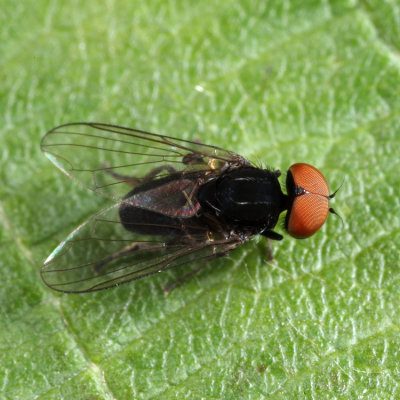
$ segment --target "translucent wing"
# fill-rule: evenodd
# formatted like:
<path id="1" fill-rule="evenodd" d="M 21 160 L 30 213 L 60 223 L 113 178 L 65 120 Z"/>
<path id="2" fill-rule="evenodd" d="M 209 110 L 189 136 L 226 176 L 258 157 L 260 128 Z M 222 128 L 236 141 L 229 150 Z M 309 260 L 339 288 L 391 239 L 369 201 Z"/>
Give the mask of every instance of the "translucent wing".
<path id="1" fill-rule="evenodd" d="M 228 252 L 243 243 L 236 238 L 228 239 L 215 235 L 211 240 L 206 227 L 199 225 L 198 232 L 186 237 L 182 236 L 178 238 L 138 234 L 127 231 L 120 223 L 118 212 L 119 205 L 115 204 L 90 218 L 75 230 L 55 249 L 42 266 L 41 273 L 44 282 L 53 289 L 64 292 L 87 292 L 96 291 L 112 287 L 175 267 L 190 263 L 206 261 Z"/>
<path id="2" fill-rule="evenodd" d="M 42 140 L 41 147 L 46 156 L 61 170 L 68 176 L 76 179 L 92 190 L 116 201 L 124 197 L 128 191 L 125 183 L 130 183 L 135 186 L 145 179 L 157 176 L 167 175 L 175 171 L 207 171 L 207 174 L 218 174 L 225 169 L 237 165 L 250 165 L 248 161 L 235 153 L 216 147 L 192 142 L 133 129 L 98 123 L 73 123 L 60 126 L 49 131 Z"/>

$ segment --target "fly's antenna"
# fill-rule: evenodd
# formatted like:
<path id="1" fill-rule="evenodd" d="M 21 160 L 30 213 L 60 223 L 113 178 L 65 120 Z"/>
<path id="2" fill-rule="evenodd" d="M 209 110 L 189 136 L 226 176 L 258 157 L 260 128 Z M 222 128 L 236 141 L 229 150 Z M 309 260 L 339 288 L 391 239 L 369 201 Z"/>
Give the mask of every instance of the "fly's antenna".
<path id="1" fill-rule="evenodd" d="M 341 221 L 342 225 L 344 225 L 344 223 L 343 219 L 340 214 L 337 213 L 334 208 L 330 207 L 329 210 L 330 213 L 334 214 L 339 217 L 340 221 Z M 331 199 L 335 197 L 336 193 L 340 190 L 344 183 L 345 179 L 344 177 L 343 180 L 339 187 L 330 195 L 329 196 L 328 198 Z"/>
<path id="2" fill-rule="evenodd" d="M 331 199 L 335 197 L 337 192 L 340 190 L 344 183 L 345 179 L 344 177 L 343 180 L 339 187 L 331 194 L 330 194 L 328 198 Z M 335 213 L 334 211 L 333 213 Z"/>

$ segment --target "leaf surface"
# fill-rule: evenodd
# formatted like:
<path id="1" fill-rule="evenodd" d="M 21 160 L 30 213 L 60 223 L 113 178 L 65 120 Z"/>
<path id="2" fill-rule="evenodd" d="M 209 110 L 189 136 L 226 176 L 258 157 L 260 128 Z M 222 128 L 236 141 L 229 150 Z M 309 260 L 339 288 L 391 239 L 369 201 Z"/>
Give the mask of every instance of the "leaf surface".
<path id="1" fill-rule="evenodd" d="M 264 1 L 188 2 L 184 5 L 170 1 L 83 3 L 41 0 L 4 5 L 0 15 L 1 92 L 0 99 L 0 265 L 2 276 L 0 287 L 0 397 L 7 399 L 156 399 L 182 399 L 393 398 L 398 396 L 399 308 L 400 179 L 399 6 L 398 2 L 358 1 Z M 286 171 L 293 162 L 307 162 L 318 167 L 326 176 L 332 191 L 345 181 L 332 204 L 344 220 L 330 216 L 322 231 L 304 242 L 287 237 L 280 243 L 273 243 L 275 263 L 266 263 L 266 242 L 255 239 L 227 257 L 213 262 L 195 277 L 165 296 L 161 288 L 189 270 L 173 271 L 107 291 L 84 295 L 60 295 L 43 286 L 39 273 L 41 263 L 61 240 L 84 220 L 107 205 L 107 200 L 75 184 L 50 165 L 39 149 L 40 138 L 58 124 L 76 121 L 94 121 L 112 123 L 216 145 L 243 155 L 259 165 L 266 165 Z"/>

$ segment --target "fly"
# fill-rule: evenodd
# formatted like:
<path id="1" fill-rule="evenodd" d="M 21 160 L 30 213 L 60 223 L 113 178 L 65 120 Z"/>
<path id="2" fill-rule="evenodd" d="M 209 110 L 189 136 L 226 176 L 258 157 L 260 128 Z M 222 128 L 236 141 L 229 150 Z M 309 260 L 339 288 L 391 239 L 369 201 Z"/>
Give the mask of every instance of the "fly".
<path id="1" fill-rule="evenodd" d="M 330 195 L 327 181 L 316 168 L 304 163 L 294 164 L 288 169 L 285 195 L 279 182 L 280 171 L 257 168 L 246 159 L 237 154 L 221 148 L 133 129 L 98 123 L 73 123 L 56 127 L 46 134 L 41 143 L 42 152 L 66 175 L 112 201 L 110 206 L 91 217 L 76 229 L 51 253 L 42 266 L 41 275 L 44 282 L 54 290 L 71 293 L 91 292 L 113 287 L 160 272 L 187 264 L 195 265 L 194 269 L 166 289 L 168 290 L 196 272 L 209 261 L 227 254 L 257 234 L 273 240 L 281 240 L 283 236 L 274 231 L 280 214 L 286 211 L 285 230 L 295 238 L 304 238 L 312 235 L 322 226 L 330 212 L 329 201 L 335 194 Z"/>

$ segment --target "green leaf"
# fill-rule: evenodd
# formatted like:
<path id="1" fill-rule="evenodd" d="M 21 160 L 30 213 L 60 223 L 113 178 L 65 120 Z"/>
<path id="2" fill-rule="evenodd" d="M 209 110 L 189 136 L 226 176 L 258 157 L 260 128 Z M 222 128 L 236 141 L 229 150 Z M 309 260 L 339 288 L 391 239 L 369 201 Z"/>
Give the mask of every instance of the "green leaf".
<path id="1" fill-rule="evenodd" d="M 3 4 L 0 14 L 0 83 L 0 271 L 0 397 L 7 399 L 161 399 L 358 398 L 398 398 L 400 326 L 399 307 L 400 180 L 399 11 L 399 2 L 358 1 L 189 1 L 71 2 L 29 1 Z M 95 294 L 61 295 L 45 287 L 40 278 L 40 265 L 54 247 L 81 222 L 104 206 L 106 201 L 74 183 L 50 165 L 40 152 L 39 141 L 46 131 L 58 124 L 76 121 L 96 121 L 124 125 L 216 145 L 235 151 L 260 164 L 286 170 L 293 162 L 307 162 L 317 166 L 327 178 L 333 191 L 345 181 L 332 204 L 344 220 L 331 216 L 321 231 L 304 242 L 287 237 L 273 246 L 275 263 L 266 262 L 266 243 L 257 238 L 223 259 L 214 261 L 193 278 L 165 296 L 161 288 L 186 272 L 182 269 Z"/>

